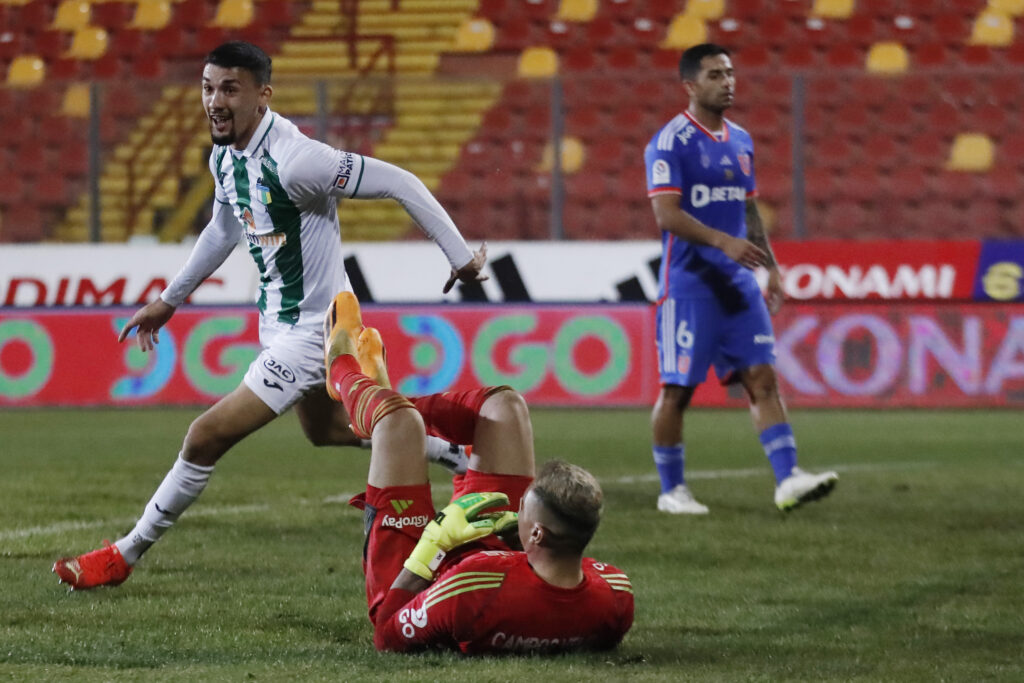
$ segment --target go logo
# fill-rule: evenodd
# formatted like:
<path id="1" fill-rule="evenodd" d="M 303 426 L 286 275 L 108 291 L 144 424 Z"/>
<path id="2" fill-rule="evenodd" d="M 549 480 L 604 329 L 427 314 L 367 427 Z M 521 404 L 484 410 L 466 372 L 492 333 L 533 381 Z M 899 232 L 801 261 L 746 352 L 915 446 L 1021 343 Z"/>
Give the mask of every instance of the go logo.
<path id="1" fill-rule="evenodd" d="M 54 360 L 54 344 L 47 331 L 38 323 L 28 320 L 8 320 L 0 322 L 0 355 L 8 345 L 17 344 L 26 346 L 32 358 L 23 372 L 9 372 L 0 364 L 0 396 L 13 399 L 20 399 L 34 395 L 46 385 L 52 375 Z"/>

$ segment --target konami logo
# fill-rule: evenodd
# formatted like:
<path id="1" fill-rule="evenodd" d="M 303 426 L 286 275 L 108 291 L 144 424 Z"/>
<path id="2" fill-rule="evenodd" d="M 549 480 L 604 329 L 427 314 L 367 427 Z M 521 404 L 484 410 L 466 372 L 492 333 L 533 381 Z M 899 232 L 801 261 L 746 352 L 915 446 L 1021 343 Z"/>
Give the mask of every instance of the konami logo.
<path id="1" fill-rule="evenodd" d="M 795 300 L 826 299 L 953 299 L 957 273 L 956 267 L 947 264 L 914 266 L 904 264 L 894 268 L 876 264 L 865 267 L 858 265 L 821 265 L 804 263 L 792 266 L 780 266 L 783 287 L 787 296 Z"/>

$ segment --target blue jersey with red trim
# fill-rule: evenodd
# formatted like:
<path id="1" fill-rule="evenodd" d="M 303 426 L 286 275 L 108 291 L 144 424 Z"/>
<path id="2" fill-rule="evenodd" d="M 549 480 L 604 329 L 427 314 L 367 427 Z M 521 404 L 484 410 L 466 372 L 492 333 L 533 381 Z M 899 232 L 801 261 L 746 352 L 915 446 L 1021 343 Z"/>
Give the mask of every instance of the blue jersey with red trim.
<path id="1" fill-rule="evenodd" d="M 723 131 L 714 134 L 685 112 L 678 115 L 654 135 L 645 150 L 648 197 L 666 193 L 680 195 L 679 207 L 705 225 L 737 237 L 746 238 L 746 198 L 756 195 L 753 143 L 748 131 L 725 119 Z M 663 230 L 662 238 L 663 254 L 658 299 L 666 297 L 730 298 L 740 291 L 748 292 L 758 287 L 751 271 L 738 264 L 715 247 L 689 243 Z"/>

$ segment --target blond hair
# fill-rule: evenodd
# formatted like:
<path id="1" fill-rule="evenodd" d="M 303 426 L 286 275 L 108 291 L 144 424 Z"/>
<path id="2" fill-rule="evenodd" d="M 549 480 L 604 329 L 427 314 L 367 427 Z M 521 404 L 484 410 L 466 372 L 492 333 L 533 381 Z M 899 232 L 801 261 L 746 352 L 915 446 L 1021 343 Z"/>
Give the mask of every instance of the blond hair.
<path id="1" fill-rule="evenodd" d="M 546 510 L 555 521 L 548 525 L 558 538 L 558 545 L 568 551 L 581 553 L 593 536 L 600 521 L 603 505 L 603 492 L 595 477 L 583 468 L 560 460 L 553 460 L 544 464 L 533 483 L 532 490 L 542 502 Z"/>

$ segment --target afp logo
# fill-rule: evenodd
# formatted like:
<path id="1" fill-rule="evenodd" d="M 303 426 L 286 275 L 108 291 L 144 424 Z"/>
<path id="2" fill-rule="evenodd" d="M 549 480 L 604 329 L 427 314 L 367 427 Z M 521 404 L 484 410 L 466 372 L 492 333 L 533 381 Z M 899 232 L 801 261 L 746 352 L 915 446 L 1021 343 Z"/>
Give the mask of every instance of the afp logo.
<path id="1" fill-rule="evenodd" d="M 285 364 L 272 358 L 266 358 L 263 362 L 264 367 L 268 372 L 284 382 L 291 383 L 295 383 L 295 373 Z"/>

